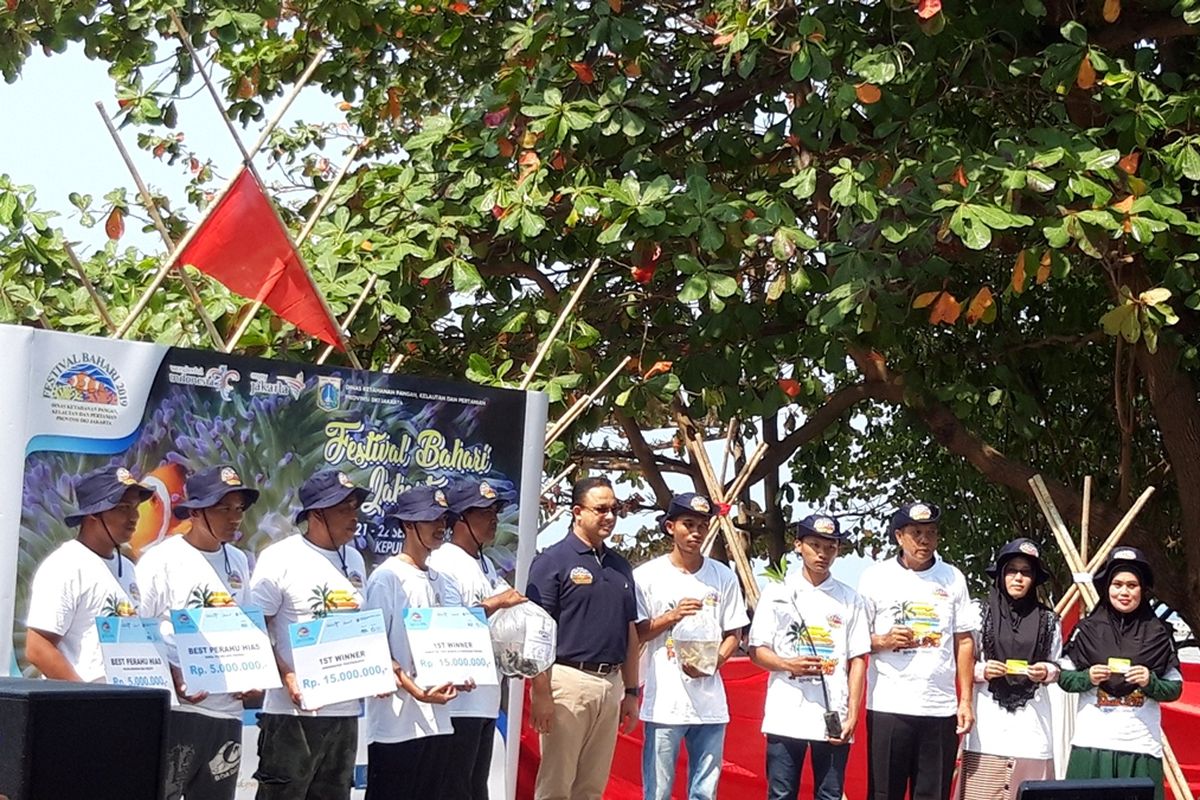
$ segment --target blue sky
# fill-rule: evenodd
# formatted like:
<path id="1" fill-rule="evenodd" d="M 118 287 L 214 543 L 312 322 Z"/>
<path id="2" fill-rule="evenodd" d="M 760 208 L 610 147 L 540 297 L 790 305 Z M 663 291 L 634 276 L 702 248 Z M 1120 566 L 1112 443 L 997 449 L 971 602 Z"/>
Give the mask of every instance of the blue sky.
<path id="1" fill-rule="evenodd" d="M 38 189 L 38 207 L 62 214 L 55 224 L 63 228 L 71 241 L 83 243 L 82 251 L 89 253 L 105 242 L 101 225 L 89 230 L 78 223 L 78 213 L 68 202 L 69 193 L 91 194 L 99 204 L 103 195 L 115 188 L 125 186 L 131 198 L 136 196 L 135 186 L 93 103 L 102 101 L 111 117 L 117 115 L 116 89 L 104 63 L 87 59 L 78 46 L 65 52 L 46 57 L 37 49 L 26 63 L 20 79 L 15 84 L 0 84 L 0 108 L 6 123 L 0 127 L 0 174 L 7 174 L 16 184 L 31 184 Z M 220 176 L 228 176 L 241 158 L 208 94 L 202 91 L 179 103 L 178 130 L 184 132 L 189 146 L 213 159 Z M 121 130 L 121 137 L 148 185 L 172 198 L 175 208 L 185 205 L 186 166 L 180 161 L 172 167 L 136 147 L 136 131 L 131 127 Z M 337 100 L 311 87 L 302 92 L 280 125 L 284 128 L 300 119 L 312 122 L 342 121 L 343 116 L 336 108 Z M 130 225 L 121 241 L 155 253 L 163 246 L 157 236 L 142 234 L 136 225 Z M 238 131 L 248 147 L 260 134 L 260 125 Z M 265 155 L 254 162 L 269 183 L 272 179 Z M 328 154 L 335 164 L 341 161 L 340 148 Z"/>

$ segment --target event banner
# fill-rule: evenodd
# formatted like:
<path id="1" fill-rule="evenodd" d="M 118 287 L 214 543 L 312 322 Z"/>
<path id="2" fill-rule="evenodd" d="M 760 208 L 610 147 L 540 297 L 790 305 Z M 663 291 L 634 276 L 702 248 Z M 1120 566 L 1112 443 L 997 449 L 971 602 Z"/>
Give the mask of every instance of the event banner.
<path id="1" fill-rule="evenodd" d="M 251 560 L 267 545 L 299 532 L 293 521 L 301 482 L 316 469 L 337 468 L 370 491 L 355 543 L 370 564 L 398 551 L 401 538 L 385 518 L 400 494 L 418 484 L 445 485 L 459 477 L 509 479 L 518 487 L 520 502 L 501 514 L 499 536 L 487 553 L 507 572 L 533 559 L 546 413 L 545 395 L 434 379 L 249 357 L 0 325 L 0 353 L 13 384 L 0 400 L 0 664 L 14 663 L 26 674 L 34 674 L 24 657 L 25 621 L 33 572 L 50 553 L 77 534 L 63 519 L 74 510 L 74 480 L 85 472 L 111 463 L 129 466 L 155 493 L 144 504 L 127 554 L 134 559 L 166 538 L 187 532 L 189 522 L 172 515 L 189 472 L 220 464 L 231 464 L 262 496 L 245 514 L 236 544 Z M 223 598 L 200 598 L 196 607 L 223 606 Z"/>

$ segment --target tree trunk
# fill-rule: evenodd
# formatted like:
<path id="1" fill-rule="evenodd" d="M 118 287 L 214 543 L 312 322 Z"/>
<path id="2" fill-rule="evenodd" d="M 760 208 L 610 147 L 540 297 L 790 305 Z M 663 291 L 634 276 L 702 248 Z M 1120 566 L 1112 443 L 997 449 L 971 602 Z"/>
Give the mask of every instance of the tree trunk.
<path id="1" fill-rule="evenodd" d="M 768 557 L 771 564 L 777 563 L 785 553 L 785 530 L 786 526 L 779 503 L 780 480 L 777 468 L 769 471 L 764 477 L 764 517 Z M 778 423 L 777 414 L 763 417 L 763 440 L 768 447 L 768 451 L 779 447 Z"/>

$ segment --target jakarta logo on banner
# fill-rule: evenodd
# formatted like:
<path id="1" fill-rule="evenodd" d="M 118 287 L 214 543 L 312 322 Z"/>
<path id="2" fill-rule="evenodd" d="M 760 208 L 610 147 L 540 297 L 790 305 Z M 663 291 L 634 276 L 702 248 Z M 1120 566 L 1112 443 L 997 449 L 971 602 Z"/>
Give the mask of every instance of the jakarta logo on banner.
<path id="1" fill-rule="evenodd" d="M 190 525 L 171 513 L 190 471 L 225 463 L 263 494 L 244 517 L 238 544 L 251 558 L 271 543 L 296 532 L 297 489 L 318 468 L 334 467 L 371 491 L 355 542 L 370 564 L 399 550 L 399 536 L 383 520 L 399 494 L 418 484 L 444 485 L 458 477 L 512 480 L 524 502 L 502 514 L 499 535 L 489 555 L 505 571 L 533 555 L 546 407 L 544 395 L 422 378 L 245 357 L 0 325 L 0 344 L 10 375 L 26 379 L 0 394 L 0 652 L 4 665 L 15 659 L 23 667 L 24 622 L 31 576 L 41 560 L 78 532 L 63 521 L 74 510 L 73 481 L 82 473 L 111 463 L 129 466 L 156 492 L 144 503 L 130 547 L 132 557 Z"/>

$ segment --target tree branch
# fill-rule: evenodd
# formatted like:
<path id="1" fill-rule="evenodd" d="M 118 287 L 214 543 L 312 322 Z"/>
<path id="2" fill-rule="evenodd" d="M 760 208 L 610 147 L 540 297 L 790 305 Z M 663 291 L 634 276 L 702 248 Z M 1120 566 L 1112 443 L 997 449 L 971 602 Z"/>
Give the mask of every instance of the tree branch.
<path id="1" fill-rule="evenodd" d="M 1200 35 L 1200 26 L 1188 24 L 1182 18 L 1168 17 L 1143 17 L 1123 21 L 1120 26 L 1110 26 L 1096 33 L 1094 40 L 1097 45 L 1108 50 L 1118 50 L 1144 40 L 1159 41 L 1170 39 Z"/>
<path id="2" fill-rule="evenodd" d="M 613 414 L 624 431 L 632 451 L 641 467 L 642 474 L 649 484 L 653 491 L 660 507 L 666 509 L 671 501 L 672 493 L 666 484 L 654 452 L 649 448 L 640 428 L 629 415 L 622 411 L 617 411 Z"/>

